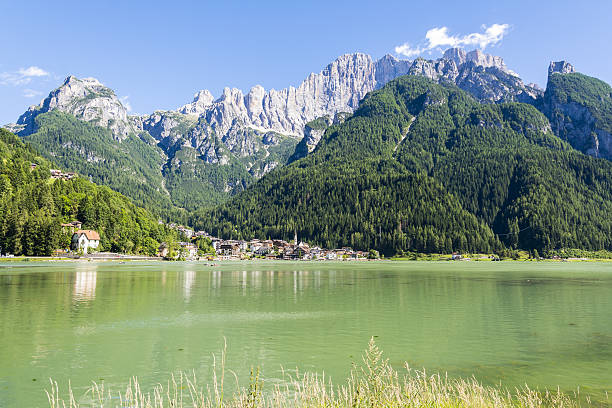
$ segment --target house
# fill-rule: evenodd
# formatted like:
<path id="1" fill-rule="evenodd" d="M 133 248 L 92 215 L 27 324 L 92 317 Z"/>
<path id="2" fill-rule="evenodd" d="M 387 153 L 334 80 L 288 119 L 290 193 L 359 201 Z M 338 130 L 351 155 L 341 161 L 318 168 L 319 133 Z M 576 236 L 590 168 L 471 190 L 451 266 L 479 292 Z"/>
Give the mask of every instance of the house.
<path id="1" fill-rule="evenodd" d="M 177 229 L 180 232 L 188 239 L 191 239 L 194 234 L 194 231 L 190 229 L 183 226 L 178 226 Z"/>
<path id="2" fill-rule="evenodd" d="M 334 251 L 336 255 L 336 259 L 341 259 L 348 253 L 343 249 L 335 249 Z"/>
<path id="3" fill-rule="evenodd" d="M 288 242 L 284 241 L 285 240 L 280 240 L 276 239 L 278 240 L 273 240 L 273 246 L 278 249 L 284 248 L 288 246 L 289 245 Z"/>
<path id="4" fill-rule="evenodd" d="M 308 256 L 309 256 L 309 250 L 303 247 L 299 246 L 292 245 L 287 247 L 283 255 L 283 259 L 287 259 L 296 260 L 303 259 Z"/>
<path id="5" fill-rule="evenodd" d="M 255 253 L 264 246 L 263 245 L 261 242 L 252 242 L 252 240 L 250 244 L 249 242 L 249 248 L 251 252 Z"/>
<path id="6" fill-rule="evenodd" d="M 167 243 L 163 242 L 159 246 L 157 254 L 160 257 L 164 257 L 164 258 L 168 255 L 169 251 L 169 248 Z"/>
<path id="7" fill-rule="evenodd" d="M 72 237 L 71 249 L 76 250 L 82 250 L 83 254 L 87 254 L 90 249 L 96 249 L 99 245 L 100 241 L 100 237 L 97 231 L 89 230 L 77 230 Z"/>
<path id="8" fill-rule="evenodd" d="M 77 177 L 77 174 L 73 172 L 67 172 L 65 173 L 60 170 L 56 169 L 50 169 L 50 173 L 51 177 L 55 179 L 70 180 Z"/>
<path id="9" fill-rule="evenodd" d="M 182 256 L 188 259 L 192 259 L 197 257 L 198 251 L 197 246 L 192 243 L 186 242 L 178 242 L 179 248 L 178 252 L 175 251 L 175 258 Z M 159 246 L 157 254 L 160 257 L 167 258 L 170 252 L 170 246 L 164 242 Z"/>
<path id="10" fill-rule="evenodd" d="M 295 248 L 294 247 L 293 253 L 296 259 L 305 259 L 310 256 L 310 252 L 308 248 L 305 246 L 299 246 Z"/>
<path id="11" fill-rule="evenodd" d="M 69 232 L 74 234 L 74 232 L 81 229 L 82 225 L 83 224 L 79 221 L 76 221 L 76 220 L 69 223 L 62 223 L 61 225 L 63 234 Z"/>
<path id="12" fill-rule="evenodd" d="M 239 255 L 240 253 L 240 247 L 238 244 L 230 243 L 224 243 L 219 246 L 219 248 L 217 251 L 218 254 L 226 256 L 230 256 Z"/>
<path id="13" fill-rule="evenodd" d="M 251 248 L 252 252 L 256 255 L 266 255 L 273 252 L 274 248 L 272 242 L 270 241 L 264 241 L 266 242 L 261 242 L 257 244 L 254 244 Z"/>
<path id="14" fill-rule="evenodd" d="M 218 238 L 213 238 L 211 239 L 212 245 L 213 247 L 216 252 L 219 252 L 220 247 L 223 242 L 224 241 Z"/>
<path id="15" fill-rule="evenodd" d="M 187 258 L 191 258 L 189 259 L 195 258 L 197 257 L 198 249 L 193 243 L 184 242 L 180 242 L 179 244 L 181 248 L 181 253 Z"/>

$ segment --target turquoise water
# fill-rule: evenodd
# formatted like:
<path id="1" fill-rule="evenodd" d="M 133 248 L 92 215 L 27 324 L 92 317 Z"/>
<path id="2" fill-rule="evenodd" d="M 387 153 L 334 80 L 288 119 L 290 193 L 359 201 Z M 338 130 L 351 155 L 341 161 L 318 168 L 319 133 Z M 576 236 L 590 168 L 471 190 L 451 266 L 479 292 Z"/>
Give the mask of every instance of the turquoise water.
<path id="1" fill-rule="evenodd" d="M 65 388 L 70 380 L 79 397 L 93 380 L 114 388 L 120 388 L 135 374 L 145 387 L 167 380 L 174 371 L 194 371 L 203 383 L 211 379 L 212 353 L 218 355 L 227 340 L 227 365 L 246 384 L 251 366 L 260 367 L 267 384 L 281 377 L 282 370 L 323 371 L 336 382 L 344 381 L 354 361 L 358 361 L 372 336 L 398 370 L 407 361 L 411 367 L 474 377 L 488 384 L 557 388 L 589 394 L 600 400 L 612 392 L 612 263 L 366 262 L 284 262 L 224 263 L 214 268 L 201 263 L 22 263 L 0 264 L 0 407 L 46 407 L 45 389 L 50 376 Z"/>

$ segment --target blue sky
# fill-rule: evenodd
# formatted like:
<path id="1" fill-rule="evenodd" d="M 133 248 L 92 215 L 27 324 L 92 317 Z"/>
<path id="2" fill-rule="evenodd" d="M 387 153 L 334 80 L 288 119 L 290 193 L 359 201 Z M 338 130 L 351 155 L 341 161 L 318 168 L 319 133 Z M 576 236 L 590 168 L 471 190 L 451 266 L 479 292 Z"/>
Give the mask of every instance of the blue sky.
<path id="1" fill-rule="evenodd" d="M 3 0 L 0 5 L 0 29 L 0 124 L 12 122 L 31 104 L 36 104 L 69 75 L 96 77 L 126 100 L 135 113 L 149 113 L 156 109 L 173 109 L 190 101 L 197 90 L 208 89 L 217 97 L 225 85 L 246 90 L 259 83 L 267 89 L 298 85 L 310 72 L 317 72 L 341 54 L 360 51 L 378 58 L 407 43 L 406 49 L 422 49 L 425 57 L 439 57 L 438 47 L 427 50 L 426 32 L 447 26 L 446 34 L 460 40 L 471 33 L 483 33 L 488 26 L 508 24 L 498 41 L 487 45 L 486 52 L 502 56 L 509 68 L 519 73 L 524 80 L 545 86 L 548 62 L 566 58 L 579 71 L 612 83 L 612 1 L 435 1 L 308 1 L 137 1 L 19 1 Z"/>

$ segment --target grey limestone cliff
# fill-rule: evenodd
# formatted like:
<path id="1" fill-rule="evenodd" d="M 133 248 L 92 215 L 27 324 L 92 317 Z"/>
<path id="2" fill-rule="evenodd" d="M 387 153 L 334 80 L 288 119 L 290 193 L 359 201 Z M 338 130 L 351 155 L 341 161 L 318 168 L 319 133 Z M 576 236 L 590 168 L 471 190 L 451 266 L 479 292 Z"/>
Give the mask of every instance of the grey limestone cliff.
<path id="1" fill-rule="evenodd" d="M 29 134 L 35 131 L 35 119 L 37 115 L 53 110 L 58 110 L 72 115 L 79 119 L 110 129 L 115 139 L 120 141 L 124 139 L 135 130 L 128 116 L 128 112 L 112 90 L 106 87 L 94 78 L 87 78 L 79 79 L 73 76 L 69 76 L 60 87 L 54 90 L 38 105 L 30 107 L 17 121 L 16 125 L 12 125 L 12 130 Z"/>

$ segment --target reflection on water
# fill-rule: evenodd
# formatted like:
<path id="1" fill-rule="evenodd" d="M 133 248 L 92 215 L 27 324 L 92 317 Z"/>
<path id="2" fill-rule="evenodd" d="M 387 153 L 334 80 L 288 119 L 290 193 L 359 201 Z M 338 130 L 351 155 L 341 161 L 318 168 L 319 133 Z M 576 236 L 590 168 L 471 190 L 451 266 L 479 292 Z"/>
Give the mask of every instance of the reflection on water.
<path id="1" fill-rule="evenodd" d="M 183 283 L 184 296 L 187 301 L 191 296 L 191 291 L 196 279 L 196 274 L 195 270 L 194 270 L 189 269 L 184 272 Z"/>
<path id="2" fill-rule="evenodd" d="M 73 298 L 75 302 L 79 302 L 93 300 L 95 297 L 97 278 L 97 263 L 88 263 L 86 264 L 79 264 L 76 270 L 75 275 Z"/>

